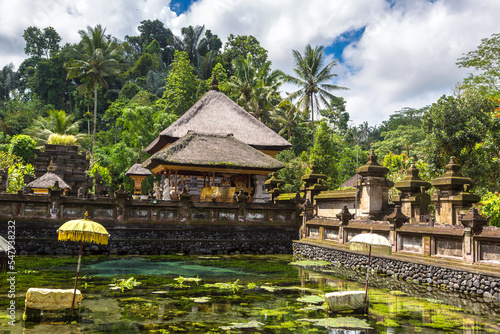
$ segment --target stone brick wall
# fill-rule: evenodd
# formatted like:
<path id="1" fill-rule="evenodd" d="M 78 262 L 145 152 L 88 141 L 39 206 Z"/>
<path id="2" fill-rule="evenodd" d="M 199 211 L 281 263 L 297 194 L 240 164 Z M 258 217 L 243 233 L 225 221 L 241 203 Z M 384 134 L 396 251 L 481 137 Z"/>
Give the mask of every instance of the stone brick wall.
<path id="1" fill-rule="evenodd" d="M 443 288 L 448 290 L 481 296 L 488 301 L 500 302 L 500 276 L 481 274 L 470 271 L 447 268 L 401 260 L 386 256 L 372 256 L 372 262 L 371 267 L 374 272 L 392 277 L 409 281 L 418 284 L 426 284 Z M 314 245 L 302 242 L 293 242 L 293 252 L 294 256 L 312 259 L 328 261 L 333 264 L 340 265 L 348 269 L 366 271 L 366 267 L 368 263 L 368 256 L 347 250 L 336 249 Z"/>
<path id="2" fill-rule="evenodd" d="M 46 173 L 51 160 L 52 159 L 55 170 L 54 173 L 63 179 L 71 188 L 68 193 L 71 194 L 76 195 L 80 187 L 87 188 L 91 186 L 92 179 L 87 177 L 85 173 L 89 166 L 89 162 L 84 153 L 78 154 L 78 146 L 51 145 L 47 144 L 43 152 L 37 149 L 35 153 L 36 157 L 30 161 L 35 170 L 35 177 L 38 178 Z"/>

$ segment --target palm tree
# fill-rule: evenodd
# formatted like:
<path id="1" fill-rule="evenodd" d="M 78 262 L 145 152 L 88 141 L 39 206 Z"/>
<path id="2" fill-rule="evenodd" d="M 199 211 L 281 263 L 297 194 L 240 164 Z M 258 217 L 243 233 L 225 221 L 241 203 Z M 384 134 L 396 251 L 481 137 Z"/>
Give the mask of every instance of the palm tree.
<path id="1" fill-rule="evenodd" d="M 272 118 L 272 114 L 279 102 L 278 88 L 281 84 L 280 78 L 281 74 L 277 71 L 270 71 L 270 62 L 264 63 L 258 71 L 253 63 L 253 57 L 249 53 L 246 58 L 240 57 L 233 61 L 234 70 L 234 74 L 227 83 L 230 92 L 234 100 L 243 108 L 260 120 L 270 125 Z"/>
<path id="2" fill-rule="evenodd" d="M 308 44 L 305 49 L 304 55 L 293 49 L 294 64 L 295 64 L 294 70 L 296 77 L 282 73 L 283 81 L 287 83 L 291 83 L 301 87 L 300 89 L 290 94 L 287 98 L 291 100 L 298 99 L 298 107 L 307 113 L 310 112 L 313 129 L 313 142 L 315 139 L 314 115 L 321 105 L 328 107 L 330 106 L 328 99 L 332 99 L 336 97 L 330 92 L 337 90 L 347 90 L 348 88 L 331 84 L 333 78 L 338 75 L 331 72 L 333 67 L 337 64 L 337 60 L 334 60 L 323 67 L 325 60 L 324 47 L 317 45 L 314 49 Z"/>
<path id="3" fill-rule="evenodd" d="M 174 38 L 174 44 L 177 50 L 185 51 L 187 53 L 191 63 L 193 67 L 197 65 L 198 59 L 198 47 L 203 35 L 205 28 L 204 26 L 198 26 L 194 27 L 192 26 L 181 28 L 182 39 L 176 36 Z"/>
<path id="4" fill-rule="evenodd" d="M 52 134 L 65 135 L 73 135 L 77 141 L 81 139 L 86 135 L 79 133 L 79 128 L 80 124 L 83 120 L 74 121 L 74 116 L 65 114 L 67 113 L 63 110 L 48 110 L 48 117 L 39 117 L 33 121 L 33 125 L 26 129 L 24 132 L 33 138 L 39 144 L 46 144 L 48 139 Z"/>
<path id="5" fill-rule="evenodd" d="M 74 48 L 68 52 L 74 56 L 64 65 L 68 72 L 67 79 L 81 78 L 87 87 L 92 87 L 94 92 L 94 111 L 93 128 L 92 155 L 94 152 L 97 118 L 97 90 L 98 86 L 102 86 L 107 87 L 106 77 L 121 73 L 124 67 L 119 61 L 119 57 L 123 54 L 124 48 L 116 40 L 110 36 L 105 34 L 106 29 L 102 27 L 98 25 L 94 28 L 88 26 L 86 31 L 80 29 L 79 33 L 82 39 L 80 43 L 82 53 Z"/>
<path id="6" fill-rule="evenodd" d="M 279 129 L 278 135 L 287 134 L 287 139 L 290 140 L 292 131 L 300 120 L 300 110 L 290 100 L 284 99 L 286 100 L 281 101 L 277 108 L 275 113 L 273 117 L 273 120 Z"/>

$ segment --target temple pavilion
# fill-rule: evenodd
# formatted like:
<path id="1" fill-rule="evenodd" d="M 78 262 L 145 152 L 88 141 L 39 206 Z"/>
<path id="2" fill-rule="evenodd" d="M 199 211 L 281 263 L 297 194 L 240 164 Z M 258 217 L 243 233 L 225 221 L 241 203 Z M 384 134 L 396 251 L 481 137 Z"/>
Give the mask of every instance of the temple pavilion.
<path id="1" fill-rule="evenodd" d="M 284 167 L 284 164 L 274 158 L 275 154 L 291 146 L 291 144 L 239 106 L 217 88 L 217 83 L 214 79 L 212 88 L 176 121 L 164 130 L 160 134 L 145 150 L 152 156 L 143 163 L 143 167 L 149 169 L 156 175 L 164 175 L 162 185 L 164 195 L 167 188 L 171 199 L 175 199 L 182 188 L 199 184 L 199 197 L 200 201 L 209 201 L 230 202 L 234 201 L 234 194 L 242 190 L 249 195 L 252 202 L 263 202 L 265 197 L 264 182 L 267 175 Z M 185 181 L 189 176 L 189 182 Z"/>

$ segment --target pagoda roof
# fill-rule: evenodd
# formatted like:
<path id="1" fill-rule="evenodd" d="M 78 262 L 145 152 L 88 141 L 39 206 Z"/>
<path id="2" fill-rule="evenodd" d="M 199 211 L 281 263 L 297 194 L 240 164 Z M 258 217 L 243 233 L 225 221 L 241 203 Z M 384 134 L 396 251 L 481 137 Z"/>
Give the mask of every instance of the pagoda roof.
<path id="1" fill-rule="evenodd" d="M 58 182 L 59 188 L 64 189 L 71 189 L 71 187 L 60 177 L 56 174 L 50 171 L 45 174 L 29 183 L 26 187 L 29 188 L 48 189 L 55 186 L 56 182 Z"/>
<path id="2" fill-rule="evenodd" d="M 216 171 L 221 172 L 226 171 L 230 173 L 252 172 L 251 171 L 263 174 L 278 170 L 286 166 L 283 163 L 260 151 L 248 145 L 231 134 L 201 134 L 193 132 L 189 133 L 160 151 L 154 154 L 144 162 L 142 166 L 151 170 L 160 165 L 164 165 L 168 169 L 199 171 Z"/>
<path id="3" fill-rule="evenodd" d="M 215 89 L 211 89 L 202 97 L 185 113 L 178 119 L 168 127 L 162 131 L 158 137 L 146 148 L 146 152 L 150 154 L 154 154 L 167 145 L 174 142 L 185 135 L 190 131 L 198 133 L 217 134 L 225 134 L 232 133 L 235 138 L 259 150 L 265 150 L 280 151 L 292 146 L 289 142 L 275 132 L 246 111 L 224 94 Z"/>

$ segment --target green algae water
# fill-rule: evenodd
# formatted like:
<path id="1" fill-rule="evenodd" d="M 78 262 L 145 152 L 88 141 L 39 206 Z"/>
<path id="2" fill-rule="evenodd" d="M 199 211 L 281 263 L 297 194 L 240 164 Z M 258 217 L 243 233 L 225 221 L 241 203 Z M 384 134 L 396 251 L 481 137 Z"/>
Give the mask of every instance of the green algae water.
<path id="1" fill-rule="evenodd" d="M 327 292 L 364 290 L 364 273 L 345 270 L 321 262 L 307 261 L 293 262 L 292 256 L 210 256 L 173 256 L 129 257 L 84 257 L 78 287 L 84 297 L 78 321 L 69 323 L 63 311 L 47 311 L 35 322 L 22 321 L 25 291 L 31 287 L 68 289 L 73 287 L 76 258 L 66 257 L 17 257 L 18 274 L 16 284 L 16 327 L 7 325 L 7 299 L 5 294 L 0 297 L 0 333 L 257 333 L 326 333 L 330 334 L 387 333 L 500 333 L 500 305 L 488 302 L 476 297 L 441 290 L 391 278 L 370 275 L 370 305 L 368 315 L 349 312 L 334 314 L 328 313 L 323 297 Z M 3 282 L 8 277 L 1 273 L 0 278 Z"/>

